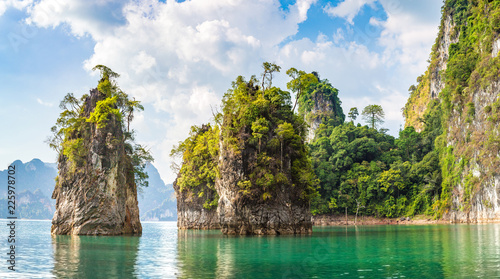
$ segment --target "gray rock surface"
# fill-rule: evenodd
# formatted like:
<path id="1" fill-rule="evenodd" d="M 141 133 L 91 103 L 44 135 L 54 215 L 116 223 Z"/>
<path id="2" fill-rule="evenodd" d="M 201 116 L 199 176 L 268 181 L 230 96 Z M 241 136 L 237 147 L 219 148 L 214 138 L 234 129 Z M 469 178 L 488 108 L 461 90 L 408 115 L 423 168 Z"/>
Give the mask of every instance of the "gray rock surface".
<path id="1" fill-rule="evenodd" d="M 292 234 L 308 234 L 312 233 L 312 221 L 308 203 L 303 202 L 299 197 L 298 191 L 289 185 L 281 185 L 280 189 L 276 189 L 271 198 L 264 201 L 258 194 L 257 197 L 250 195 L 243 195 L 237 185 L 239 181 L 244 180 L 244 161 L 245 153 L 234 154 L 230 148 L 225 148 L 221 143 L 221 150 L 219 162 L 220 176 L 216 183 L 216 188 L 219 195 L 218 209 L 217 209 L 223 233 L 231 235 L 269 235 Z"/>
<path id="2" fill-rule="evenodd" d="M 207 209 L 203 207 L 206 197 L 200 197 L 195 193 L 191 191 L 182 191 L 180 190 L 176 180 L 173 185 L 175 191 L 177 202 L 177 224 L 179 229 L 198 229 L 203 230 L 216 229 L 220 229 L 219 221 L 216 209 Z M 208 195 L 213 195 L 213 193 L 206 191 Z"/>

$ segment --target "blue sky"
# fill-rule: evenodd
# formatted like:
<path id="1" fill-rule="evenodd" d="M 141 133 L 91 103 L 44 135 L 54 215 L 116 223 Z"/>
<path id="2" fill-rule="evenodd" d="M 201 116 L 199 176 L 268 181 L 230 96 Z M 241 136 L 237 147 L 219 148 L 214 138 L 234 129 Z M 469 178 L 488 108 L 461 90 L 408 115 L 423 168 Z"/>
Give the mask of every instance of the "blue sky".
<path id="1" fill-rule="evenodd" d="M 60 111 L 57 105 L 66 93 L 72 92 L 80 96 L 96 86 L 98 77 L 90 69 L 97 64 L 104 64 L 121 74 L 118 82 L 124 91 L 142 101 L 146 110 L 137 116 L 134 124 L 138 141 L 150 147 L 161 175 L 170 184 L 175 177 L 169 168 L 171 159 L 168 155 L 173 145 L 186 137 L 191 125 L 207 122 L 211 116 L 210 105 L 217 107 L 223 94 L 237 75 L 260 75 L 262 61 L 277 62 L 284 70 L 293 67 L 307 71 L 317 71 L 339 89 L 344 111 L 354 106 L 361 108 L 369 104 L 381 104 L 386 113 L 386 126 L 394 136 L 404 121 L 400 111 L 408 96 L 407 88 L 425 71 L 431 47 L 437 34 L 440 17 L 441 0 L 354 0 L 336 1 L 314 0 L 219 0 L 215 1 L 195 0 L 178 2 L 150 0 L 138 1 L 104 0 L 0 0 L 0 123 L 3 131 L 0 140 L 0 166 L 5 167 L 16 159 L 27 161 L 37 157 L 46 162 L 56 162 L 56 154 L 44 143 Z M 276 84 L 284 87 L 288 80 L 283 71 L 276 79 Z"/>

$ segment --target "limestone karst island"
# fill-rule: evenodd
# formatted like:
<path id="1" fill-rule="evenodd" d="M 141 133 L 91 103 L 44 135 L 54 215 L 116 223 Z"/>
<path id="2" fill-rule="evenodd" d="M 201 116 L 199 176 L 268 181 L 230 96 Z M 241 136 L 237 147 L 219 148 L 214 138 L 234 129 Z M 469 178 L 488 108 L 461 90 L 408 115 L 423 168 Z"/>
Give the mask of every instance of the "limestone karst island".
<path id="1" fill-rule="evenodd" d="M 139 218 L 137 188 L 145 183 L 147 176 L 144 172 L 145 162 L 153 158 L 142 146 L 134 143 L 134 135 L 129 125 L 135 111 L 143 108 L 138 101 L 132 100 L 118 87 L 114 80 L 118 75 L 105 66 L 99 65 L 93 69 L 101 71 L 101 79 L 96 89 L 78 99 L 72 94 L 66 95 L 60 106 L 63 111 L 52 129 L 53 135 L 48 144 L 59 152 L 58 171 L 55 188 L 52 196 L 56 201 L 56 210 L 52 222 L 52 234 L 100 235 L 141 234 L 142 228 Z"/>

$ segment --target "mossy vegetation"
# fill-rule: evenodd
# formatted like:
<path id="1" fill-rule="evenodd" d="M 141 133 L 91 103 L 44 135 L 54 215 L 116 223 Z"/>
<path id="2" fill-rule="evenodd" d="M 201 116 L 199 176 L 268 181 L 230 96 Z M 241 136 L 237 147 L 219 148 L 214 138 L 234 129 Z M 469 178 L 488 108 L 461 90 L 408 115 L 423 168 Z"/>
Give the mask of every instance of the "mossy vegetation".
<path id="1" fill-rule="evenodd" d="M 204 201 L 205 208 L 211 209 L 216 203 L 214 192 L 213 186 L 219 175 L 219 147 L 227 148 L 229 156 L 241 156 L 244 176 L 236 185 L 240 194 L 254 200 L 266 201 L 274 198 L 278 190 L 285 185 L 291 189 L 300 189 L 302 199 L 310 201 L 313 214 L 342 213 L 346 212 L 388 217 L 409 216 L 420 214 L 433 214 L 441 194 L 441 170 L 434 142 L 442 132 L 440 104 L 434 100 L 422 119 L 423 131 L 419 133 L 411 126 L 402 131 L 398 139 L 386 134 L 384 129 L 377 129 L 346 122 L 337 91 L 327 80 L 320 80 L 317 73 L 308 74 L 294 69 L 296 74 L 289 85 L 297 94 L 298 114 L 293 114 L 290 93 L 269 85 L 263 92 L 254 76 L 247 80 L 239 76 L 224 96 L 222 103 L 222 112 L 215 115 L 214 123 L 203 128 L 193 126 L 190 136 L 172 150 L 172 155 L 181 155 L 182 161 L 177 182 L 182 191 L 188 191 L 199 197 L 207 197 Z M 323 113 L 313 141 L 306 147 L 304 143 L 308 116 L 319 111 Z M 303 87 L 298 90 L 297 79 L 306 76 L 302 82 Z M 381 106 L 369 106 L 379 108 L 381 121 L 384 115 Z M 351 119 L 358 115 L 352 110 Z"/>
<path id="2" fill-rule="evenodd" d="M 118 108 L 116 108 L 117 96 L 112 97 L 104 99 L 105 100 L 98 101 L 94 110 L 86 120 L 87 122 L 96 123 L 98 128 L 104 128 L 108 120 L 109 120 L 110 114 L 113 114 L 115 118 L 120 122 L 122 118 L 122 115 Z"/>
<path id="3" fill-rule="evenodd" d="M 241 76 L 237 77 L 222 99 L 221 111 L 215 115 L 214 123 L 201 128 L 193 126 L 189 137 L 172 150 L 171 155 L 182 157 L 182 165 L 177 168 L 179 172 L 177 183 L 182 191 L 188 191 L 201 197 L 205 195 L 204 208 L 211 209 L 217 206 L 217 197 L 214 187 L 215 180 L 219 177 L 219 146 L 223 146 L 231 156 L 240 156 L 243 163 L 243 179 L 237 182 L 237 188 L 240 194 L 254 201 L 267 201 L 277 197 L 277 191 L 282 191 L 282 187 L 287 187 L 288 191 L 296 191 L 300 199 L 307 203 L 317 192 L 316 187 L 317 183 L 303 138 L 306 131 L 306 125 L 303 119 L 292 112 L 292 101 L 289 93 L 273 86 L 270 75 L 280 67 L 270 63 L 264 63 L 263 81 L 261 87 L 254 75 L 248 81 Z M 298 82 L 293 90 L 302 91 Z M 213 194 L 206 195 L 207 191 Z"/>
<path id="4" fill-rule="evenodd" d="M 425 113 L 429 104 L 432 99 L 430 88 L 430 74 L 428 70 L 424 75 L 417 77 L 417 85 L 411 85 L 409 89 L 409 98 L 407 102 L 403 108 L 403 115 L 406 120 L 406 127 L 412 126 L 418 131 L 423 130 L 424 123 L 422 121 L 422 117 Z"/>
<path id="5" fill-rule="evenodd" d="M 222 103 L 222 113 L 219 117 L 222 121 L 221 130 L 223 145 L 229 147 L 234 154 L 243 153 L 246 180 L 239 183 L 241 193 L 264 200 L 270 199 L 281 186 L 287 185 L 299 190 L 302 199 L 309 200 L 316 192 L 316 181 L 304 142 L 306 127 L 304 120 L 292 111 L 290 94 L 276 87 L 270 86 L 265 90 L 257 85 L 257 80 L 253 76 L 247 81 L 241 76 L 233 82 L 232 87 L 224 96 Z M 304 88 L 315 78 L 309 76 L 295 83 L 293 89 L 303 94 Z M 302 72 L 297 71 L 299 80 Z"/>
<path id="6" fill-rule="evenodd" d="M 216 209 L 219 197 L 215 189 L 215 180 L 218 174 L 219 139 L 220 133 L 218 126 L 209 125 L 197 126 L 192 126 L 189 137 L 185 140 L 173 148 L 171 152 L 171 157 L 181 157 L 182 163 L 180 167 L 173 165 L 174 170 L 178 171 L 179 176 L 176 182 L 181 192 L 185 191 L 196 195 L 200 198 L 204 197 L 204 202 L 203 207 L 207 209 Z"/>

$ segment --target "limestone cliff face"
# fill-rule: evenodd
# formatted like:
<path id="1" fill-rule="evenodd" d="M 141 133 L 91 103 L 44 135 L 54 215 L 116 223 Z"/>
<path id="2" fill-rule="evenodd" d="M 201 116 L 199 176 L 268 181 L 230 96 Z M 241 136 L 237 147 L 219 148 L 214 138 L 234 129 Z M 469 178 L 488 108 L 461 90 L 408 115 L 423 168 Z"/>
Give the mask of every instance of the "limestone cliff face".
<path id="1" fill-rule="evenodd" d="M 345 116 L 341 107 L 341 102 L 338 96 L 338 90 L 329 84 L 328 80 L 323 80 L 311 86 L 303 95 L 299 102 L 299 114 L 302 116 L 309 127 L 306 134 L 305 141 L 309 143 L 313 141 L 316 135 L 316 132 L 320 126 L 322 124 L 335 126 L 343 123 L 345 119 Z"/>
<path id="2" fill-rule="evenodd" d="M 430 69 L 430 98 L 437 98 L 440 92 L 444 89 L 445 85 L 443 74 L 447 67 L 447 63 L 449 58 L 449 49 L 451 44 L 457 43 L 460 35 L 458 31 L 456 31 L 456 26 L 452 16 L 448 14 L 445 14 L 441 23 L 439 36 L 436 43 L 435 55 L 434 59 L 436 59 Z"/>
<path id="3" fill-rule="evenodd" d="M 177 225 L 179 229 L 198 229 L 203 230 L 220 229 L 219 220 L 216 208 L 210 209 L 204 208 L 203 206 L 206 200 L 215 198 L 216 193 L 208 191 L 201 197 L 193 191 L 186 190 L 182 191 L 178 185 L 176 180 L 173 184 L 176 196 L 177 204 Z M 206 188 L 202 186 L 201 188 Z"/>
<path id="4" fill-rule="evenodd" d="M 219 220 L 217 212 L 217 201 L 219 197 L 214 187 L 217 168 L 219 129 L 207 125 L 202 125 L 201 127 L 193 126 L 190 136 L 181 144 L 176 152 L 181 153 L 183 161 L 176 180 L 173 184 L 177 202 L 177 224 L 179 229 L 220 229 Z"/>
<path id="5" fill-rule="evenodd" d="M 405 108 L 406 126 L 423 127 L 423 123 L 417 120 L 433 107 L 428 105 L 432 99 L 437 99 L 442 112 L 443 133 L 436 141 L 443 173 L 442 195 L 443 217 L 453 222 L 500 222 L 500 146 L 499 141 L 500 97 L 500 61 L 498 54 L 500 43 L 500 7 L 490 1 L 457 1 L 447 0 L 443 9 L 443 17 L 438 38 L 432 54 L 432 61 L 417 90 L 413 92 Z"/>
<path id="6" fill-rule="evenodd" d="M 221 141 L 221 149 L 219 165 L 221 175 L 216 184 L 216 188 L 220 197 L 218 204 L 218 212 L 223 233 L 231 235 L 271 235 L 294 234 L 308 234 L 312 233 L 312 218 L 309 207 L 309 203 L 300 197 L 301 190 L 297 187 L 287 184 L 281 184 L 280 187 L 274 190 L 270 199 L 263 200 L 259 192 L 251 194 L 243 194 L 238 184 L 242 181 L 246 181 L 248 178 L 245 173 L 249 172 L 248 167 L 248 163 L 255 155 L 248 149 L 241 152 L 236 152 L 226 146 Z M 289 161 L 284 164 L 290 165 Z"/>
<path id="7" fill-rule="evenodd" d="M 313 95 L 312 98 L 313 107 L 308 113 L 304 115 L 305 120 L 309 127 L 306 137 L 306 141 L 310 142 L 314 139 L 316 131 L 323 122 L 323 117 L 332 118 L 330 114 L 334 114 L 334 104 L 329 100 L 327 100 L 326 96 L 322 92 L 317 92 L 319 93 Z"/>
<path id="8" fill-rule="evenodd" d="M 71 161 L 68 157 L 61 153 L 58 162 L 59 176 L 52 196 L 56 201 L 56 211 L 53 218 L 51 230 L 52 234 L 99 235 L 142 234 L 142 228 L 139 218 L 139 213 L 137 197 L 137 189 L 134 179 L 133 167 L 130 159 L 125 153 L 121 123 L 112 115 L 104 128 L 98 128 L 94 123 L 87 123 L 84 130 L 72 133 L 71 140 L 81 140 L 81 157 L 77 162 Z M 95 109 L 97 102 L 105 98 L 104 94 L 94 88 L 84 102 L 83 114 L 86 118 Z"/>
<path id="9" fill-rule="evenodd" d="M 455 161 L 455 169 L 458 170 L 456 182 L 451 185 L 452 192 L 450 209 L 443 217 L 453 222 L 481 223 L 500 222 L 500 157 L 498 141 L 500 135 L 497 123 L 492 123 L 491 114 L 486 107 L 500 103 L 500 81 L 496 81 L 486 88 L 470 92 L 470 107 L 474 107 L 475 112 L 473 117 L 469 116 L 466 111 L 453 111 L 448 121 L 449 128 L 446 140 L 448 145 L 453 147 L 453 153 Z"/>
<path id="10" fill-rule="evenodd" d="M 417 79 L 418 85 L 414 88 L 410 89 L 410 97 L 404 109 L 404 115 L 406 120 L 405 127 L 413 126 L 417 132 L 421 132 L 424 124 L 421 120 L 423 117 L 431 100 L 437 98 L 445 86 L 444 73 L 446 71 L 449 55 L 449 48 L 451 44 L 458 42 L 459 36 L 453 17 L 449 14 L 444 14 L 441 21 L 440 30 L 433 49 L 431 64 L 425 74 Z"/>

